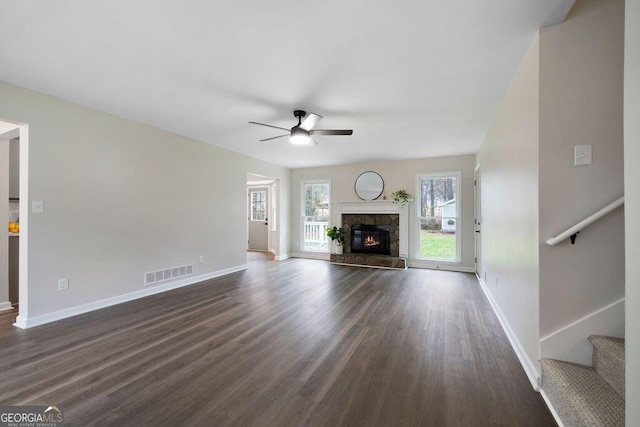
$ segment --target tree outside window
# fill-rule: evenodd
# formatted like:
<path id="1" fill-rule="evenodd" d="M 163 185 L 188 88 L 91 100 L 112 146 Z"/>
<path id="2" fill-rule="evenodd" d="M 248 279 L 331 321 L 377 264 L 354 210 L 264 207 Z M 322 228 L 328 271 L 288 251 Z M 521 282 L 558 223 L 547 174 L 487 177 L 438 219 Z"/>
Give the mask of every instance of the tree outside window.
<path id="1" fill-rule="evenodd" d="M 418 176 L 417 189 L 418 201 L 417 206 L 418 240 L 418 248 L 416 257 L 420 259 L 429 259 L 451 261 L 459 261 L 459 242 L 458 217 L 459 207 L 456 200 L 458 191 L 459 173 L 451 173 L 449 174 L 424 174 Z"/>

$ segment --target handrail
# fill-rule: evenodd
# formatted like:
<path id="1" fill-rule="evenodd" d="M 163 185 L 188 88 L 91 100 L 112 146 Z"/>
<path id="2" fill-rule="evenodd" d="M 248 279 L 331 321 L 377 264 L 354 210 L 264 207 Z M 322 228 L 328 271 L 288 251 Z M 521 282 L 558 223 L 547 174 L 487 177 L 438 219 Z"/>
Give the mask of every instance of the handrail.
<path id="1" fill-rule="evenodd" d="M 548 245 L 553 246 L 570 237 L 573 245 L 575 243 L 575 239 L 580 230 L 595 222 L 612 211 L 624 204 L 624 196 L 623 196 L 599 210 L 585 219 L 556 236 L 549 239 L 544 242 Z"/>

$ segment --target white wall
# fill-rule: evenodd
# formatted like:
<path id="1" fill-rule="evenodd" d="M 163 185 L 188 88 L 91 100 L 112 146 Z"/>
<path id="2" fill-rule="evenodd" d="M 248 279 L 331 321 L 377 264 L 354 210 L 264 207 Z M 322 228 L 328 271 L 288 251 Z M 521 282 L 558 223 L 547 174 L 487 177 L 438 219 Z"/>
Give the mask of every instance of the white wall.
<path id="1" fill-rule="evenodd" d="M 483 140 L 477 156 L 482 178 L 482 268 L 486 269 L 485 288 L 496 305 L 516 347 L 521 349 L 520 357 L 530 376 L 537 376 L 539 352 L 538 303 L 538 123 L 539 99 L 538 95 L 539 63 L 539 39 L 536 35 L 524 58 L 488 131 Z"/>
<path id="2" fill-rule="evenodd" d="M 626 250 L 626 402 L 640 402 L 640 268 L 640 225 L 637 220 L 640 216 L 640 139 L 640 70 L 640 2 L 636 0 L 627 0 L 626 5 L 625 42 L 625 75 L 624 79 L 625 91 L 624 149 L 625 157 L 625 206 Z M 626 426 L 640 426 L 640 406 L 636 404 L 626 404 Z"/>
<path id="3" fill-rule="evenodd" d="M 544 245 L 545 240 L 556 235 L 623 195 L 623 48 L 624 0 L 577 0 L 564 23 L 540 29 L 540 137 L 539 141 L 540 307 L 540 335 L 545 336 L 619 299 L 624 297 L 624 222 L 622 208 L 592 226 L 580 232 L 575 246 L 567 241 L 555 247 Z M 593 164 L 589 166 L 573 166 L 573 146 L 585 144 L 593 145 Z"/>
<path id="4" fill-rule="evenodd" d="M 44 200 L 44 214 L 29 214 L 28 314 L 30 318 L 142 290 L 144 272 L 195 262 L 195 275 L 207 275 L 244 266 L 246 262 L 246 175 L 248 171 L 279 179 L 284 185 L 280 197 L 287 207 L 291 173 L 288 169 L 221 149 L 217 147 L 0 82 L 0 116 L 29 124 L 28 188 L 30 200 Z M 280 251 L 288 253 L 288 227 L 281 229 Z M 57 278 L 69 277 L 70 289 L 63 292 L 57 291 Z M 289 212 L 280 212 L 280 220 L 286 224 Z M 205 264 L 197 264 L 199 254 L 205 256 Z"/>
<path id="5" fill-rule="evenodd" d="M 292 219 L 291 223 L 292 251 L 299 252 L 301 208 L 301 181 L 308 180 L 331 179 L 331 196 L 332 202 L 339 202 L 360 201 L 354 190 L 354 183 L 358 176 L 363 172 L 371 170 L 379 173 L 384 181 L 384 193 L 390 201 L 390 193 L 404 188 L 410 195 L 415 196 L 416 174 L 421 173 L 452 172 L 462 171 L 462 183 L 459 189 L 461 193 L 462 201 L 461 213 L 462 239 L 461 263 L 409 262 L 413 266 L 434 267 L 439 266 L 443 269 L 455 269 L 465 271 L 474 271 L 474 238 L 473 221 L 474 217 L 473 200 L 473 175 L 475 160 L 473 155 L 380 162 L 373 162 L 326 167 L 298 169 L 293 170 L 291 184 L 291 207 Z M 412 258 L 414 242 L 410 240 L 410 258 Z M 416 222 L 411 222 L 410 227 L 414 227 Z M 410 221 L 416 216 L 410 214 Z M 412 203 L 411 210 L 416 205 Z"/>

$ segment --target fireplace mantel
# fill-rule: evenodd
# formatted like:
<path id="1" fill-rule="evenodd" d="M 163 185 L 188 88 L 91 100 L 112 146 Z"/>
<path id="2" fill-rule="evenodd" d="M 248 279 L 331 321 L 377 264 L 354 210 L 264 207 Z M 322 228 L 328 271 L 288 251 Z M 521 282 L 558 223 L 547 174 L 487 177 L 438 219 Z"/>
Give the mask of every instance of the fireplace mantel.
<path id="1" fill-rule="evenodd" d="M 338 227 L 342 227 L 342 214 L 399 214 L 399 257 L 408 258 L 408 206 L 403 207 L 390 201 L 363 201 L 361 202 L 336 202 L 332 203 L 332 224 Z"/>

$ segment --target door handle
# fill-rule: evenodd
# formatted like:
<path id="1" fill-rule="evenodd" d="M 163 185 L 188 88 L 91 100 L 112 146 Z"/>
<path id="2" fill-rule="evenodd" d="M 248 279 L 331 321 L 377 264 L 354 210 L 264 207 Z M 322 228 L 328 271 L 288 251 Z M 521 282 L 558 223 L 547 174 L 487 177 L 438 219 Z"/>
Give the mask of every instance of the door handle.
<path id="1" fill-rule="evenodd" d="M 476 233 L 480 233 L 480 230 L 475 230 Z"/>

